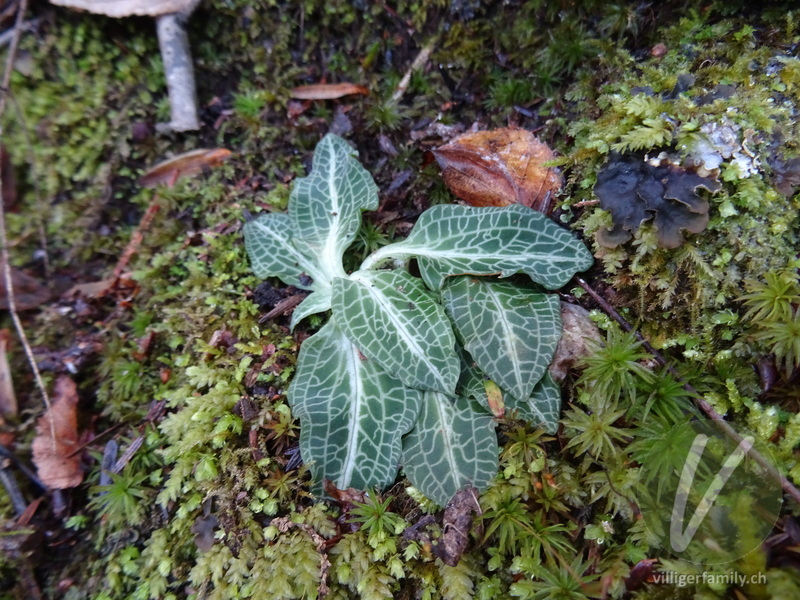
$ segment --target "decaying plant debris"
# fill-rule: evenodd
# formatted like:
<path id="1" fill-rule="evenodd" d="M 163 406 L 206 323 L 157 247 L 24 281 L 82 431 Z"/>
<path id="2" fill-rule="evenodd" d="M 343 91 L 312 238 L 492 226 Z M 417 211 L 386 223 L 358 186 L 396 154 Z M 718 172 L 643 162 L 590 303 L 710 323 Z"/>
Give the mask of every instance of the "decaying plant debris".
<path id="1" fill-rule="evenodd" d="M 556 158 L 551 149 L 528 131 L 520 129 L 501 128 L 494 130 L 463 134 L 431 152 L 442 170 L 442 178 L 456 196 L 473 206 L 506 206 L 512 204 L 520 204 L 548 214 L 554 203 L 554 197 L 561 187 L 561 177 L 558 170 L 546 164 Z"/>

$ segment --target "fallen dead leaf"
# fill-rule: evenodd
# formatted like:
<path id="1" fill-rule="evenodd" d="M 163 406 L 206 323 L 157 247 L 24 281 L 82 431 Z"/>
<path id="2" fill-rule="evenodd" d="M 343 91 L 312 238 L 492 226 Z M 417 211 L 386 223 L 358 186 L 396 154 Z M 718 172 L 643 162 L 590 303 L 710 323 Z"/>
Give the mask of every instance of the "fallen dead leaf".
<path id="1" fill-rule="evenodd" d="M 7 328 L 0 330 L 0 423 L 5 418 L 12 418 L 16 416 L 18 411 L 18 407 L 13 385 L 13 381 L 11 372 L 7 357 L 8 344 L 10 340 L 10 332 Z"/>
<path id="2" fill-rule="evenodd" d="M 354 488 L 338 489 L 332 481 L 328 479 L 323 479 L 323 488 L 325 493 L 338 503 L 340 513 L 337 522 L 344 531 L 352 533 L 358 530 L 360 526 L 358 522 L 354 521 L 351 517 L 351 512 L 359 505 L 368 502 L 368 496 L 366 492 Z"/>
<path id="3" fill-rule="evenodd" d="M 551 211 L 552 198 L 561 186 L 562 178 L 557 169 L 543 165 L 556 157 L 548 146 L 540 141 L 530 132 L 522 129 L 502 128 L 494 130 L 465 134 L 431 152 L 441 168 L 444 181 L 457 197 L 474 206 L 504 206 L 512 204 L 521 204 L 547 214 Z"/>
<path id="4" fill-rule="evenodd" d="M 219 166 L 233 153 L 225 148 L 215 148 L 213 149 L 200 149 L 187 152 L 174 157 L 157 164 L 144 173 L 139 180 L 139 184 L 145 187 L 154 187 L 159 184 L 165 184 L 171 187 L 179 177 L 197 174 L 205 169 Z"/>
<path id="5" fill-rule="evenodd" d="M 11 277 L 14 294 L 15 306 L 18 311 L 22 311 L 32 309 L 39 306 L 50 299 L 50 291 L 35 278 L 18 269 L 11 267 Z M 5 278 L 2 274 L 2 263 L 0 263 L 0 309 L 6 310 L 9 309 L 9 302 L 5 282 Z"/>
<path id="6" fill-rule="evenodd" d="M 53 489 L 62 489 L 78 486 L 83 479 L 80 456 L 71 454 L 79 447 L 77 428 L 77 409 L 78 399 L 76 386 L 73 380 L 66 376 L 61 376 L 56 380 L 54 395 L 51 408 L 37 422 L 37 433 L 32 445 L 34 462 L 39 477 L 44 484 Z"/>
<path id="7" fill-rule="evenodd" d="M 337 99 L 349 95 L 368 95 L 370 91 L 366 87 L 350 83 L 340 83 L 336 84 L 317 84 L 300 86 L 291 90 L 290 97 L 303 100 L 322 100 Z"/>
<path id="8" fill-rule="evenodd" d="M 325 493 L 332 497 L 339 504 L 343 511 L 348 512 L 357 504 L 363 504 L 367 502 L 368 498 L 366 492 L 354 488 L 338 489 L 332 481 L 327 479 L 323 479 L 323 488 Z"/>
<path id="9" fill-rule="evenodd" d="M 559 342 L 552 362 L 549 368 L 550 373 L 554 380 L 558 382 L 563 381 L 566 377 L 568 372 L 579 359 L 591 353 L 591 341 L 601 342 L 601 337 L 597 325 L 590 319 L 588 311 L 582 307 L 577 305 L 561 302 L 562 330 L 562 336 Z"/>
<path id="10" fill-rule="evenodd" d="M 442 524 L 442 535 L 433 551 L 444 563 L 452 567 L 457 566 L 469 542 L 469 536 L 475 515 L 481 516 L 482 512 L 478 499 L 478 492 L 473 486 L 467 486 L 456 493 L 445 508 Z"/>

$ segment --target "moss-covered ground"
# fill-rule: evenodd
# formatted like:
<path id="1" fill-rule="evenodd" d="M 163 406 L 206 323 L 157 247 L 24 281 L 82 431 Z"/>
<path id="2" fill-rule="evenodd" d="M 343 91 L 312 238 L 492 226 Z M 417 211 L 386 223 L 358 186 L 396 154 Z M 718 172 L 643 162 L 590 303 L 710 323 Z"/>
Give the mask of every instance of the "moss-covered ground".
<path id="1" fill-rule="evenodd" d="M 197 599 L 380 598 L 800 598 L 798 505 L 788 499 L 768 544 L 717 570 L 767 574 L 765 582 L 738 586 L 706 582 L 685 587 L 647 583 L 659 565 L 689 574 L 695 566 L 665 556 L 644 527 L 634 501 L 634 485 L 667 431 L 693 414 L 687 391 L 577 288 L 563 290 L 564 298 L 590 309 L 608 341 L 565 381 L 562 427 L 554 438 L 512 419 L 498 425 L 503 446 L 499 476 L 480 499 L 482 512 L 460 564 L 451 568 L 435 557 L 428 542 L 403 531 L 437 509 L 401 480 L 344 519 L 342 505 L 313 497 L 296 455 L 298 430 L 284 397 L 301 341 L 322 322 L 311 317 L 292 335 L 286 317 L 260 321 L 275 299 L 250 270 L 241 235 L 242 212 L 285 208 L 293 178 L 306 174 L 314 145 L 331 128 L 351 141 L 381 190 L 382 218 L 365 222 L 351 261 L 406 230 L 420 212 L 432 203 L 455 202 L 423 152 L 441 142 L 429 125 L 490 128 L 509 124 L 530 129 L 558 151 L 566 179 L 555 216 L 585 240 L 599 260 L 585 277 L 722 415 L 769 447 L 789 480 L 800 485 L 800 300 L 797 202 L 800 93 L 800 14 L 781 2 L 578 2 L 438 0 L 358 1 L 215 0 L 202 3 L 190 24 L 204 128 L 196 134 L 155 133 L 170 112 L 153 24 L 149 19 L 112 20 L 37 4 L 38 27 L 23 38 L 2 140 L 17 173 L 19 201 L 7 217 L 13 264 L 48 284 L 55 298 L 22 316 L 47 385 L 66 372 L 79 384 L 84 482 L 77 488 L 47 495 L 11 467 L 28 502 L 43 498 L 21 526 L 7 497 L 0 493 L 3 535 L 0 581 L 3 597 Z M 677 165 L 693 160 L 711 166 L 722 187 L 710 199 L 709 225 L 675 249 L 660 248 L 653 225 L 644 224 L 628 242 L 609 249 L 596 243 L 597 232 L 613 224 L 592 192 L 599 172 L 617 153 L 652 158 L 663 152 Z M 41 402 L 19 343 L 8 354 L 21 410 L 2 432 L 13 454 L 28 464 Z M 201 147 L 225 147 L 235 154 L 222 165 L 153 191 L 136 182 L 145 169 L 164 158 Z M 160 207 L 117 286 L 107 296 L 59 297 L 71 285 L 109 278 L 145 211 L 155 202 Z M 319 81 L 361 83 L 370 95 L 317 102 L 291 101 L 290 88 Z M 100 487 L 102 452 L 113 438 L 128 461 L 108 486 Z M 430 43 L 434 52 L 398 101 L 391 98 L 420 49 Z M 703 145 L 717 129 L 730 135 L 729 147 Z"/>

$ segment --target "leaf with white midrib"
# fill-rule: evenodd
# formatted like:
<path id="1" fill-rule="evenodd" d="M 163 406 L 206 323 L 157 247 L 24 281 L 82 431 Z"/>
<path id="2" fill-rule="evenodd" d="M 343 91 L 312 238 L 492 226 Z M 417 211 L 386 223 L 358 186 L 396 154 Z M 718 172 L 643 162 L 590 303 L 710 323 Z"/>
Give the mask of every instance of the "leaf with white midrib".
<path id="1" fill-rule="evenodd" d="M 561 335 L 561 322 L 559 301 L 556 295 L 536 292 L 505 281 L 468 276 L 450 278 L 441 293 L 445 308 L 464 347 L 480 369 L 491 379 L 518 399 L 527 399 L 536 384 L 542 377 L 551 361 Z"/>
<path id="2" fill-rule="evenodd" d="M 436 392 L 425 392 L 417 424 L 403 440 L 403 470 L 413 485 L 429 498 L 444 507 L 454 494 L 465 485 L 471 485 L 482 491 L 497 473 L 498 465 L 498 445 L 492 417 L 476 411 L 469 400 L 464 398 L 452 398 Z"/>
<path id="3" fill-rule="evenodd" d="M 517 400 L 509 393 L 501 389 L 502 397 L 506 416 L 514 414 L 521 419 L 527 421 L 549 433 L 557 433 L 561 406 L 561 389 L 547 370 L 544 375 L 534 387 L 530 397 L 523 400 Z M 462 360 L 462 370 L 457 389 L 457 395 L 462 396 L 476 400 L 487 414 L 494 414 L 490 405 L 483 373 L 467 358 Z"/>
<path id="4" fill-rule="evenodd" d="M 402 270 L 389 271 L 357 271 L 348 278 L 334 279 L 332 301 L 333 313 L 343 331 L 364 354 L 410 387 L 453 394 L 459 374 L 459 361 L 454 351 L 455 337 L 442 307 L 420 281 Z"/>
<path id="5" fill-rule="evenodd" d="M 465 351 L 461 345 L 457 345 L 457 350 L 460 360 L 460 374 L 456 389 L 456 395 L 464 397 L 477 399 L 485 395 L 484 375 L 477 366 L 471 356 Z"/>
<path id="6" fill-rule="evenodd" d="M 386 246 L 371 255 L 362 265 L 362 269 L 370 268 L 391 258 L 417 257 L 422 277 L 431 289 L 438 290 L 447 276 L 464 274 L 509 276 L 515 273 L 525 273 L 534 281 L 549 289 L 557 289 L 566 284 L 575 273 L 589 268 L 594 260 L 584 245 L 567 230 L 559 226 L 541 213 L 520 205 L 504 207 L 469 207 L 457 205 L 436 205 L 422 214 L 407 238 L 401 242 Z"/>
<path id="7" fill-rule="evenodd" d="M 331 307 L 331 289 L 327 288 L 312 293 L 303 300 L 293 311 L 290 325 L 290 329 L 294 330 L 295 326 L 304 318 L 308 316 L 329 310 Z"/>
<path id="8" fill-rule="evenodd" d="M 314 153 L 312 169 L 308 176 L 297 180 L 291 193 L 289 211 L 296 246 L 308 254 L 316 257 L 322 268 L 330 278 L 346 275 L 342 267 L 342 257 L 345 250 L 354 240 L 361 225 L 361 210 L 376 210 L 378 206 L 377 186 L 371 176 L 353 156 L 358 154 L 342 138 L 329 133 L 318 144 Z"/>
<path id="9" fill-rule="evenodd" d="M 244 226 L 245 247 L 251 262 L 252 269 L 258 277 L 263 278 L 274 276 L 279 278 L 285 283 L 302 289 L 315 290 L 323 289 L 330 286 L 330 280 L 324 274 L 315 260 L 298 249 L 293 243 L 290 216 L 280 213 L 265 213 L 248 222 Z"/>
<path id="10" fill-rule="evenodd" d="M 323 477 L 332 480 L 337 488 L 384 488 L 394 481 L 401 456 L 401 438 L 413 425 L 421 408 L 422 392 L 408 388 L 382 370 L 372 361 L 363 357 L 331 319 L 321 330 L 303 342 L 294 379 L 289 389 L 288 398 L 294 416 L 300 419 L 300 451 L 304 462 L 310 466 L 318 487 Z"/>
<path id="11" fill-rule="evenodd" d="M 547 432 L 553 434 L 557 432 L 561 405 L 561 390 L 559 386 L 552 378 L 548 371 L 544 375 L 534 388 L 530 397 L 524 400 L 519 400 L 508 395 L 504 395 L 506 411 L 516 411 L 518 416 L 522 419 L 530 422 L 535 426 L 543 428 Z"/>

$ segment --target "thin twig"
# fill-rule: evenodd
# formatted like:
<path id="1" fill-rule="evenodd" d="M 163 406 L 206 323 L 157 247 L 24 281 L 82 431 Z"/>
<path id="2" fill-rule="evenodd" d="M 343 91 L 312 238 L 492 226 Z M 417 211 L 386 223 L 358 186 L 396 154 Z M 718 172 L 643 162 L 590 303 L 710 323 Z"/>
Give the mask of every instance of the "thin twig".
<path id="1" fill-rule="evenodd" d="M 642 345 L 654 358 L 659 364 L 667 369 L 683 386 L 690 394 L 697 407 L 733 440 L 736 444 L 740 444 L 753 459 L 773 477 L 779 480 L 783 491 L 800 505 L 800 491 L 785 477 L 751 444 L 742 444 L 743 438 L 701 395 L 698 390 L 684 380 L 677 371 L 638 331 L 634 332 L 632 326 L 607 301 L 582 278 L 576 277 L 577 284 L 586 291 L 600 306 L 611 317 L 627 332 L 633 332 Z"/>
<path id="2" fill-rule="evenodd" d="M 23 23 L 19 26 L 16 25 L 12 28 L 0 33 L 0 48 L 8 44 L 13 40 L 15 33 L 18 28 L 22 31 L 30 31 L 38 27 L 43 18 L 39 17 Z"/>
<path id="3" fill-rule="evenodd" d="M 36 158 L 34 153 L 33 144 L 28 126 L 21 108 L 14 95 L 8 90 L 7 92 L 15 111 L 17 120 L 25 138 L 28 149 L 28 165 L 30 169 L 31 180 L 35 196 L 38 216 L 36 220 L 43 260 L 45 279 L 49 285 L 52 276 L 48 248 L 48 244 L 45 225 L 45 217 L 47 210 L 39 181 L 40 181 Z"/>
<path id="4" fill-rule="evenodd" d="M 46 492 L 48 488 L 28 466 L 6 447 L 0 443 L 0 456 L 11 461 L 17 469 L 31 481 L 36 486 L 43 492 Z"/>
<path id="5" fill-rule="evenodd" d="M 392 102 L 398 102 L 405 93 L 409 85 L 414 72 L 422 68 L 429 59 L 435 47 L 438 40 L 438 36 L 434 36 L 421 50 L 410 66 L 397 86 L 391 98 Z"/>
<path id="6" fill-rule="evenodd" d="M 5 208 L 2 199 L 2 178 L 0 178 L 0 255 L 6 289 L 9 308 L 9 312 L 31 368 L 37 385 L 41 393 L 45 407 L 49 412 L 51 404 L 34 356 L 16 309 L 16 304 L 12 278 L 5 218 Z M 8 90 L 22 30 L 24 16 L 27 10 L 27 0 L 20 0 L 17 15 L 13 36 L 9 49 L 2 81 L 0 85 L 0 139 L 3 135 L 2 116 L 5 112 L 8 96 Z M 51 442 L 55 450 L 55 431 L 53 422 L 50 418 Z"/>
<path id="7" fill-rule="evenodd" d="M 161 206 L 158 195 L 155 195 L 140 221 L 136 229 L 121 255 L 113 271 L 112 277 L 115 281 L 119 279 L 125 270 L 132 257 L 139 249 L 144 237 L 144 233 L 148 230 Z"/>
<path id="8" fill-rule="evenodd" d="M 627 333 L 633 332 L 635 336 L 646 350 L 653 355 L 657 362 L 669 369 L 671 368 L 657 350 L 637 331 L 618 313 L 614 307 L 610 304 L 584 280 L 579 277 L 575 277 L 577 282 L 600 306 L 604 311 L 616 321 L 623 329 Z"/>
<path id="9" fill-rule="evenodd" d="M 28 505 L 17 484 L 16 480 L 10 470 L 4 466 L 0 465 L 0 481 L 5 489 L 13 507 L 18 517 L 25 513 Z"/>
<path id="10" fill-rule="evenodd" d="M 259 318 L 259 323 L 263 323 L 282 315 L 284 315 L 301 303 L 308 295 L 301 293 L 297 293 L 280 301 L 266 314 Z"/>

